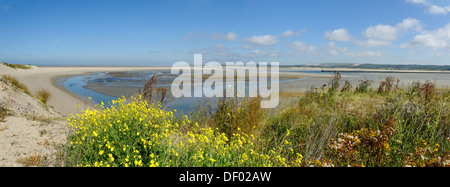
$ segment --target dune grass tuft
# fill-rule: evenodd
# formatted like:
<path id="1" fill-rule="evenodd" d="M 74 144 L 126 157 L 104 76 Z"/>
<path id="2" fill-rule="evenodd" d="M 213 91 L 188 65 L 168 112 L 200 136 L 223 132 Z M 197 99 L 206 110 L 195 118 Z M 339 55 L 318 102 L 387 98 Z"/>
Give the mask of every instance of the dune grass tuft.
<path id="1" fill-rule="evenodd" d="M 36 94 L 37 97 L 42 103 L 47 104 L 47 101 L 48 99 L 51 95 L 52 94 L 48 91 L 44 89 L 40 89 Z"/>
<path id="2" fill-rule="evenodd" d="M 9 111 L 6 107 L 1 104 L 3 103 L 0 103 L 0 122 L 4 122 L 5 121 L 5 117 L 7 116 Z"/>
<path id="3" fill-rule="evenodd" d="M 11 68 L 16 69 L 31 69 L 31 65 L 15 64 L 9 64 L 5 62 L 3 62 L 3 66 L 4 65 Z"/>
<path id="4" fill-rule="evenodd" d="M 27 86 L 24 84 L 20 82 L 15 78 L 12 76 L 8 75 L 4 75 L 2 76 L 3 80 L 4 80 L 8 83 L 15 87 L 15 88 L 23 90 L 23 92 L 29 95 L 30 95 L 30 92 Z"/>

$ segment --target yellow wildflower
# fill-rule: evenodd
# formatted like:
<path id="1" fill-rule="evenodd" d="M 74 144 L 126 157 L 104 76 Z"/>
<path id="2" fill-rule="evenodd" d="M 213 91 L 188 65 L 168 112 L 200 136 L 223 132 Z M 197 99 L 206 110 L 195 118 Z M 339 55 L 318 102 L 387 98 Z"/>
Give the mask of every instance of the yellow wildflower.
<path id="1" fill-rule="evenodd" d="M 112 154 L 108 154 L 109 158 L 109 161 L 112 162 L 114 161 L 114 158 Z"/>

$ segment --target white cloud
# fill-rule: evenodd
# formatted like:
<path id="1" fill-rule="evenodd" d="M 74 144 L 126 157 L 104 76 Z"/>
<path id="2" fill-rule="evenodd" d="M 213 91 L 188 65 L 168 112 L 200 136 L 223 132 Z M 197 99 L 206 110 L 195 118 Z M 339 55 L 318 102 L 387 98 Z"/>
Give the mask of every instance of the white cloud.
<path id="1" fill-rule="evenodd" d="M 254 48 L 253 47 L 253 46 L 248 45 L 244 45 L 240 48 L 243 49 L 249 50 Z"/>
<path id="2" fill-rule="evenodd" d="M 306 43 L 298 41 L 293 41 L 295 42 L 292 42 L 290 46 L 291 48 L 301 52 L 309 52 L 315 54 L 316 52 L 316 47 L 307 45 Z"/>
<path id="3" fill-rule="evenodd" d="M 422 29 L 422 25 L 419 20 L 412 18 L 407 18 L 402 21 L 402 22 L 397 24 L 396 27 L 396 28 L 400 29 L 404 31 L 411 29 L 413 29 L 419 31 Z"/>
<path id="4" fill-rule="evenodd" d="M 262 56 L 265 57 L 277 57 L 279 56 L 279 52 L 277 51 L 271 51 L 267 52 L 258 50 L 259 49 L 257 49 L 252 51 L 247 55 L 250 57 Z"/>
<path id="5" fill-rule="evenodd" d="M 412 29 L 418 31 L 422 29 L 422 26 L 419 20 L 411 18 L 407 18 L 403 20 L 402 21 L 402 22 L 397 24 L 394 26 L 388 25 L 384 25 L 380 24 L 375 26 L 371 26 L 364 31 L 362 33 L 364 37 L 374 39 L 384 40 L 388 41 L 392 41 L 397 39 L 400 32 L 405 32 Z"/>
<path id="6" fill-rule="evenodd" d="M 356 44 L 363 47 L 381 47 L 391 45 L 392 41 L 397 40 L 398 36 L 405 32 L 410 30 L 421 31 L 422 29 L 422 25 L 420 21 L 416 19 L 412 18 L 406 18 L 399 23 L 395 25 L 384 25 L 380 24 L 375 26 L 371 26 L 363 31 L 362 35 L 368 39 L 363 41 L 359 40 L 354 42 Z"/>
<path id="7" fill-rule="evenodd" d="M 286 37 L 293 36 L 295 33 L 291 30 L 287 30 L 281 34 L 281 37 Z"/>
<path id="8" fill-rule="evenodd" d="M 213 46 L 213 50 L 217 51 L 215 52 L 231 51 L 235 49 L 234 47 L 228 47 L 224 46 L 220 43 L 218 44 L 217 44 Z"/>
<path id="9" fill-rule="evenodd" d="M 429 3 L 425 0 L 407 0 L 405 1 L 411 3 L 415 4 L 419 4 L 428 5 Z"/>
<path id="10" fill-rule="evenodd" d="M 433 31 L 425 31 L 420 34 L 415 36 L 412 42 L 406 44 L 402 44 L 401 47 L 429 47 L 437 49 L 440 48 L 445 48 L 450 49 L 450 24 L 447 24 L 447 25 L 443 27 Z"/>
<path id="11" fill-rule="evenodd" d="M 212 37 L 218 40 L 232 41 L 236 41 L 237 39 L 237 34 L 233 32 L 228 32 L 227 34 L 212 32 Z"/>
<path id="12" fill-rule="evenodd" d="M 359 41 L 355 41 L 355 45 L 356 44 L 363 47 L 381 47 L 390 45 L 392 43 L 391 41 L 377 40 L 371 39 L 367 39 L 369 40 Z"/>
<path id="13" fill-rule="evenodd" d="M 329 42 L 324 48 L 327 50 L 328 54 L 329 55 L 333 56 L 342 55 L 353 58 L 356 57 L 372 57 L 383 56 L 383 52 L 379 51 L 370 51 L 366 50 L 360 51 L 351 51 L 347 48 L 338 46 L 333 42 Z"/>
<path id="14" fill-rule="evenodd" d="M 334 49 L 329 49 L 328 54 L 332 56 L 336 56 L 340 54 L 339 53 L 338 50 Z"/>
<path id="15" fill-rule="evenodd" d="M 448 14 L 446 13 L 450 12 L 450 6 L 442 7 L 435 5 L 431 5 L 430 7 L 429 5 L 428 12 L 431 14 Z"/>
<path id="16" fill-rule="evenodd" d="M 376 26 L 372 26 L 363 31 L 363 36 L 367 38 L 372 38 L 384 40 L 396 40 L 397 38 L 397 30 L 395 27 L 388 25 L 380 25 L 382 24 Z"/>
<path id="17" fill-rule="evenodd" d="M 348 54 L 349 52 L 347 48 L 341 47 L 336 46 L 334 42 L 329 42 L 324 48 L 327 50 L 329 55 L 336 56 L 340 54 Z"/>
<path id="18" fill-rule="evenodd" d="M 295 36 L 300 36 L 304 30 L 297 32 L 295 32 L 291 30 L 287 30 L 281 34 L 280 37 L 287 37 L 297 35 Z"/>
<path id="19" fill-rule="evenodd" d="M 412 18 L 405 18 L 400 23 L 393 25 L 387 25 L 379 24 L 375 26 L 371 26 L 366 29 L 362 32 L 362 36 L 367 39 L 361 40 L 355 40 L 353 36 L 344 28 L 337 29 L 330 31 L 325 32 L 324 37 L 325 38 L 331 41 L 335 41 L 344 42 L 353 40 L 353 43 L 358 45 L 362 47 L 382 47 L 391 45 L 393 41 L 397 40 L 400 35 L 406 32 L 411 30 L 420 31 L 422 30 L 422 25 L 420 21 L 416 19 Z M 332 52 L 332 54 L 336 54 L 336 52 Z"/>
<path id="20" fill-rule="evenodd" d="M 428 2 L 429 1 L 423 0 L 406 0 L 406 2 L 418 5 L 423 5 L 427 7 L 428 9 L 428 13 L 436 15 L 440 14 L 444 14 L 444 15 L 450 12 L 450 6 L 444 6 L 446 7 L 436 5 Z"/>
<path id="21" fill-rule="evenodd" d="M 362 50 L 364 51 L 353 52 L 351 57 L 376 57 L 383 56 L 384 54 L 383 52 L 379 51 L 372 51 Z"/>
<path id="22" fill-rule="evenodd" d="M 343 42 L 350 41 L 352 37 L 351 34 L 349 34 L 347 30 L 343 28 L 339 29 L 338 29 L 331 31 L 333 32 L 326 31 L 324 37 L 327 38 L 328 40 L 335 41 L 339 41 Z"/>
<path id="23" fill-rule="evenodd" d="M 212 47 L 220 50 L 224 48 L 222 44 L 220 43 L 215 45 Z"/>
<path id="24" fill-rule="evenodd" d="M 264 46 L 268 46 L 277 44 L 278 42 L 278 38 L 277 36 L 267 35 L 262 35 L 260 36 L 253 36 L 245 39 L 244 41 L 248 42 L 252 44 Z"/>

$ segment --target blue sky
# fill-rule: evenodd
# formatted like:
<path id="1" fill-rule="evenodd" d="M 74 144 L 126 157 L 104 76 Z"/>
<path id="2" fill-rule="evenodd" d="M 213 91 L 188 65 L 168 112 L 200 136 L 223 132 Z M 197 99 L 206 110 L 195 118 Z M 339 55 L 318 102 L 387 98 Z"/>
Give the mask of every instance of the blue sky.
<path id="1" fill-rule="evenodd" d="M 193 53 L 202 53 L 204 61 L 216 61 L 220 63 L 242 61 L 268 62 L 275 61 L 286 64 L 341 63 L 419 64 L 450 65 L 450 0 L 379 0 L 375 1 L 347 0 L 317 0 L 311 1 L 295 0 L 291 1 L 283 0 L 276 1 L 256 0 L 144 0 L 13 0 L 0 0 L 0 61 L 12 63 L 47 65 L 165 65 L 170 66 L 177 61 L 193 62 Z"/>

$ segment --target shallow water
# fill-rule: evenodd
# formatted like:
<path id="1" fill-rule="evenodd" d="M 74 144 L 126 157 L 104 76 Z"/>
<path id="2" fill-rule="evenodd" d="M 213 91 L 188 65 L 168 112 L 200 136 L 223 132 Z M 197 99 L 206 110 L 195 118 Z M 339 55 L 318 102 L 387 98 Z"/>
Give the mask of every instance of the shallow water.
<path id="1" fill-rule="evenodd" d="M 163 87 L 167 89 L 167 98 L 173 101 L 169 102 L 168 109 L 173 110 L 188 112 L 200 105 L 204 104 L 207 100 L 211 102 L 213 109 L 217 102 L 217 98 L 195 97 L 172 99 L 170 88 L 172 81 L 179 75 L 171 75 L 169 70 L 153 70 L 151 71 L 135 71 L 114 73 L 106 72 L 102 72 L 59 79 L 56 83 L 63 86 L 68 90 L 84 100 L 90 97 L 94 103 L 99 103 L 103 102 L 106 104 L 122 95 L 128 97 L 136 95 L 136 91 L 140 88 L 144 86 L 145 82 L 155 74 L 158 74 L 158 84 L 154 87 Z M 450 74 L 446 73 L 396 73 L 354 72 L 341 72 L 341 84 L 343 85 L 344 81 L 348 80 L 352 85 L 356 86 L 360 80 L 368 79 L 374 81 L 371 87 L 377 87 L 381 81 L 390 76 L 401 79 L 401 86 L 406 86 L 416 80 L 422 82 L 429 80 L 435 83 L 438 88 L 450 88 Z M 311 87 L 320 87 L 329 82 L 331 78 L 319 77 L 325 75 L 330 76 L 334 72 L 325 72 L 313 70 L 280 69 L 280 75 L 284 72 L 292 73 L 307 74 L 307 77 L 299 78 L 289 78 L 280 80 L 280 91 L 304 91 Z M 248 82 L 238 83 L 238 85 L 248 88 L 250 84 L 257 84 L 257 82 Z M 225 88 L 233 85 L 224 85 Z M 266 84 L 270 85 L 270 81 Z M 318 77 L 314 77 L 316 74 Z"/>
<path id="2" fill-rule="evenodd" d="M 84 88 L 84 86 L 86 86 L 88 81 L 102 76 L 102 73 L 97 74 L 94 74 L 82 75 L 66 78 L 61 78 L 55 83 L 59 86 L 62 86 L 70 92 L 74 93 L 76 96 L 83 100 L 87 102 L 91 102 L 88 100 L 92 100 L 94 103 L 98 104 L 102 102 L 104 102 L 106 106 L 112 100 L 118 99 L 115 97 L 95 92 L 94 90 Z"/>

